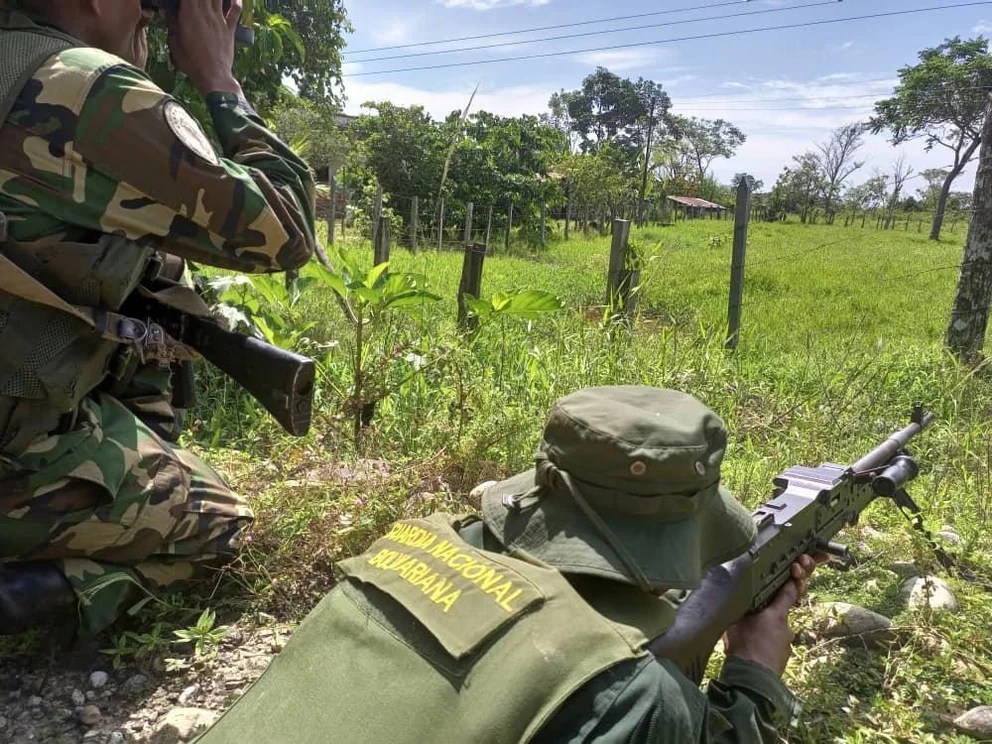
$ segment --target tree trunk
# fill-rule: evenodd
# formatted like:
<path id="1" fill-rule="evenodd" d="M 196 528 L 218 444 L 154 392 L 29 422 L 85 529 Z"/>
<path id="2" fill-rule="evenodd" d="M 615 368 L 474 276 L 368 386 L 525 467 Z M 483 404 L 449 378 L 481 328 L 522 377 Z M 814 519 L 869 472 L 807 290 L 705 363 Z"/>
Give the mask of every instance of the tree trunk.
<path id="1" fill-rule="evenodd" d="M 988 322 L 990 300 L 992 296 L 992 97 L 990 97 L 983 131 L 981 151 L 973 196 L 973 207 L 957 290 L 945 338 L 946 347 L 960 359 L 970 362 L 977 361 L 983 348 Z"/>

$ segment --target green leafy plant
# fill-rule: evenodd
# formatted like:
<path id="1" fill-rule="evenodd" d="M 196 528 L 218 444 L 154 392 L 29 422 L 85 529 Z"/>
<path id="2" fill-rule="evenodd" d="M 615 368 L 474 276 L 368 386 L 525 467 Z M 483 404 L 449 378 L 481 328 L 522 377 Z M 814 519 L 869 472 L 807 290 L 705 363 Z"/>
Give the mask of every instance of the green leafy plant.
<path id="1" fill-rule="evenodd" d="M 412 352 L 409 343 L 400 341 L 393 321 L 398 314 L 415 312 L 423 306 L 441 299 L 429 291 L 426 276 L 412 273 L 390 273 L 388 261 L 365 270 L 349 257 L 339 253 L 336 259 L 337 272 L 321 267 L 311 267 L 309 275 L 334 291 L 350 309 L 354 319 L 351 361 L 352 389 L 344 407 L 352 420 L 355 446 L 360 449 L 362 429 L 371 421 L 377 403 L 423 369 L 422 357 Z M 409 365 L 409 372 L 401 380 L 390 383 L 388 373 L 393 364 L 400 360 Z"/>
<path id="2" fill-rule="evenodd" d="M 507 318 L 516 318 L 530 320 L 538 318 L 544 314 L 561 311 L 565 306 L 561 299 L 552 293 L 531 289 L 521 289 L 510 292 L 496 292 L 485 300 L 469 296 L 465 298 L 466 304 L 472 314 L 477 317 L 481 326 Z"/>
<path id="3" fill-rule="evenodd" d="M 215 653 L 218 645 L 230 633 L 230 627 L 225 625 L 215 626 L 216 616 L 213 610 L 205 609 L 200 615 L 195 624 L 187 628 L 173 631 L 177 639 L 174 643 L 187 643 L 192 644 L 194 658 L 199 659 Z"/>

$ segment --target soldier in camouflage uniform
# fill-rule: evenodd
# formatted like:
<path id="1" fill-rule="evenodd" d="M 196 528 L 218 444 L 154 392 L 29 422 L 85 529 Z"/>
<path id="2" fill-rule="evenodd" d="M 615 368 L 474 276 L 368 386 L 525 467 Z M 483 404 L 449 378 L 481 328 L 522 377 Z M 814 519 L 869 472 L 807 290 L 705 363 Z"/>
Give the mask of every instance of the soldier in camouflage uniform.
<path id="1" fill-rule="evenodd" d="M 152 18 L 140 0 L 20 0 L 16 9 L 0 0 L 0 212 L 6 217 L 6 240 L 0 239 L 0 437 L 0 635 L 51 622 L 60 613 L 78 622 L 81 632 L 94 633 L 109 625 L 144 590 L 153 594 L 235 555 L 252 515 L 248 507 L 206 463 L 174 444 L 178 426 L 170 400 L 170 355 L 150 354 L 119 310 L 128 296 L 161 265 L 164 254 L 240 271 L 282 271 L 302 266 L 313 253 L 313 183 L 308 167 L 262 125 L 231 73 L 239 2 L 225 14 L 221 0 L 185 4 L 169 33 L 173 59 L 205 99 L 223 155 L 218 155 L 196 120 L 142 72 L 148 54 L 145 28 Z M 88 325 L 64 310 L 68 308 L 97 321 Z"/>

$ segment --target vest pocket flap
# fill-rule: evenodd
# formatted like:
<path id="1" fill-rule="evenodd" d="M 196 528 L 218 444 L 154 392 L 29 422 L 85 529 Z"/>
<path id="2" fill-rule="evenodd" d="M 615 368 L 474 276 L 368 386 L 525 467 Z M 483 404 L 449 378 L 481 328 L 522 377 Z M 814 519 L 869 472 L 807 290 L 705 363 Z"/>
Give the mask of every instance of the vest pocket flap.
<path id="1" fill-rule="evenodd" d="M 491 637 L 546 597 L 538 586 L 515 570 L 498 555 L 475 549 L 459 538 L 455 531 L 425 520 L 410 520 L 395 524 L 389 532 L 362 555 L 339 563 L 338 568 L 345 575 L 372 585 L 388 594 L 412 614 L 453 658 L 461 659 L 475 651 Z"/>

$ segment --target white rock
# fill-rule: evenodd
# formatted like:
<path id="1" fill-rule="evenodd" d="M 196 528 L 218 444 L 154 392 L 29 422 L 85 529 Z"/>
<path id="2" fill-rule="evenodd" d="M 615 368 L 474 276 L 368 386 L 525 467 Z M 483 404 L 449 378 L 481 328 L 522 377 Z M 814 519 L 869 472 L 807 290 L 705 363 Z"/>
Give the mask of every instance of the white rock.
<path id="1" fill-rule="evenodd" d="M 185 707 L 178 707 L 171 710 L 159 720 L 152 735 L 149 740 L 149 744 L 178 744 L 189 741 L 207 729 L 220 715 L 216 712 L 204 709 Z"/>
<path id="2" fill-rule="evenodd" d="M 115 731 L 110 734 L 107 741 L 107 744 L 122 744 L 125 740 L 125 735 L 120 731 Z"/>
<path id="3" fill-rule="evenodd" d="M 955 532 L 951 530 L 944 530 L 937 533 L 937 536 L 943 539 L 947 544 L 956 546 L 960 545 L 962 541 L 960 536 Z"/>
<path id="4" fill-rule="evenodd" d="M 77 689 L 73 689 L 71 693 L 71 698 L 74 704 L 78 707 L 82 707 L 86 702 L 86 696 L 81 690 Z"/>
<path id="5" fill-rule="evenodd" d="M 31 696 L 28 700 L 28 706 L 33 708 L 38 707 L 42 704 L 42 698 L 38 696 Z"/>
<path id="6" fill-rule="evenodd" d="M 873 611 L 843 602 L 826 602 L 816 607 L 816 614 L 821 619 L 820 632 L 827 638 L 843 639 L 855 643 L 866 643 L 870 645 L 883 644 L 893 639 L 892 622 L 889 618 Z"/>
<path id="7" fill-rule="evenodd" d="M 497 481 L 489 480 L 491 481 L 486 481 L 478 485 L 470 491 L 469 496 L 470 499 L 477 503 L 481 500 L 483 493 L 489 488 L 497 483 Z"/>
<path id="8" fill-rule="evenodd" d="M 896 561 L 889 565 L 889 569 L 901 578 L 906 579 L 917 575 L 918 573 L 914 563 L 907 561 Z"/>
<path id="9" fill-rule="evenodd" d="M 185 706 L 200 693 L 200 686 L 197 684 L 193 684 L 182 691 L 177 699 L 180 706 Z"/>
<path id="10" fill-rule="evenodd" d="M 901 593 L 907 600 L 909 606 L 913 608 L 919 608 L 928 606 L 933 609 L 937 609 L 954 611 L 958 609 L 958 603 L 946 582 L 936 576 L 918 577 L 909 578 L 902 586 Z"/>
<path id="11" fill-rule="evenodd" d="M 106 672 L 98 670 L 91 673 L 89 677 L 89 680 L 91 687 L 97 689 L 103 687 L 108 682 L 109 676 Z"/>
<path id="12" fill-rule="evenodd" d="M 964 713 L 954 720 L 954 724 L 961 732 L 980 740 L 992 739 L 992 706 L 979 706 Z"/>
<path id="13" fill-rule="evenodd" d="M 0 731 L 1 731 L 6 728 L 8 724 L 8 720 L 4 717 L 0 715 Z"/>
<path id="14" fill-rule="evenodd" d="M 82 710 L 79 715 L 80 720 L 83 724 L 92 726 L 98 723 L 101 719 L 102 715 L 100 709 L 94 705 L 86 705 Z"/>

